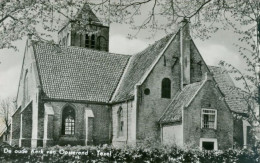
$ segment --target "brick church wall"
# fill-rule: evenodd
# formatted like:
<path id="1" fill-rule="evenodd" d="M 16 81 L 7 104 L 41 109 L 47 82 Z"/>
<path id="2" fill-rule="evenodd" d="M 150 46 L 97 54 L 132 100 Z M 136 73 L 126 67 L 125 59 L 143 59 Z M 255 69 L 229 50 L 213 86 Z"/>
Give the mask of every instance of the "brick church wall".
<path id="1" fill-rule="evenodd" d="M 135 124 L 136 123 L 132 121 L 134 114 L 133 115 L 133 110 L 135 109 L 134 105 L 135 101 L 131 100 L 129 100 L 129 101 L 113 105 L 112 108 L 112 124 L 113 128 L 112 137 L 112 142 L 114 146 L 121 146 L 125 144 L 131 144 L 135 142 L 135 138 L 132 134 L 136 132 L 132 130 L 134 129 L 133 128 Z M 122 111 L 124 119 L 122 120 L 124 121 L 123 134 L 119 136 L 118 132 L 119 132 L 118 112 L 121 107 L 123 111 L 123 113 Z"/>
<path id="2" fill-rule="evenodd" d="M 191 51 L 190 49 L 191 55 L 191 61 L 190 65 L 191 71 L 190 70 L 191 79 L 191 83 L 197 82 L 202 80 L 203 76 L 204 76 L 205 72 L 209 72 L 207 66 L 204 61 L 199 52 L 196 46 L 192 40 L 191 42 L 190 47 Z"/>
<path id="3" fill-rule="evenodd" d="M 93 143 L 96 145 L 104 144 L 108 144 L 111 143 L 111 135 L 110 137 L 111 131 L 110 133 L 111 127 L 111 107 L 106 105 L 101 105 L 89 104 L 88 107 L 93 109 L 92 110 L 94 115 L 93 124 Z"/>
<path id="4" fill-rule="evenodd" d="M 200 138 L 216 138 L 218 143 L 218 149 L 222 150 L 225 149 L 231 148 L 233 143 L 233 120 L 231 111 L 230 111 L 221 95 L 221 94 L 215 86 L 213 81 L 207 81 L 188 108 L 184 108 L 184 115 L 183 119 L 184 131 L 184 143 L 190 145 L 199 146 Z M 217 129 L 213 129 L 201 128 L 201 109 L 217 109 Z"/>
<path id="5" fill-rule="evenodd" d="M 108 106 L 104 105 L 89 104 L 79 103 L 54 102 L 50 102 L 53 107 L 54 112 L 53 121 L 53 128 L 52 130 L 50 126 L 48 129 L 48 134 L 49 136 L 53 135 L 54 144 L 67 145 L 65 144 L 78 145 L 85 145 L 85 140 L 86 136 L 85 131 L 85 108 L 89 108 L 92 109 L 94 115 L 93 122 L 93 130 L 89 129 L 88 132 L 94 131 L 89 135 L 93 135 L 93 144 L 97 145 L 102 144 L 107 144 L 110 142 L 109 137 L 110 139 L 109 133 L 110 133 L 109 129 L 110 123 L 110 110 Z M 62 123 L 62 111 L 64 107 L 69 105 L 73 107 L 75 110 L 75 135 L 71 136 L 62 135 L 61 131 Z"/>
<path id="6" fill-rule="evenodd" d="M 29 45 L 26 46 L 25 53 L 22 70 L 20 75 L 18 92 L 17 101 L 17 106 L 22 108 L 23 109 L 32 101 L 36 101 L 37 97 L 38 97 L 37 93 L 38 89 L 38 85 L 39 83 L 37 70 L 35 58 L 33 54 L 32 55 L 33 50 L 30 42 L 29 40 L 28 43 Z M 27 91 L 28 91 L 28 93 L 29 97 L 27 101 L 25 99 L 25 76 L 28 76 L 28 85 L 29 87 Z M 38 106 L 33 106 L 36 107 Z"/>
<path id="7" fill-rule="evenodd" d="M 37 116 L 39 91 L 39 82 L 36 64 L 35 58 L 33 54 L 33 48 L 32 48 L 30 39 L 28 39 L 25 51 L 22 70 L 21 72 L 17 97 L 16 101 L 17 103 L 17 107 L 21 110 L 23 110 L 23 120 L 24 120 L 23 124 L 29 124 L 27 125 L 25 130 L 23 129 L 23 133 L 26 137 L 27 138 L 22 140 L 22 146 L 24 146 L 23 144 L 26 140 L 25 146 L 31 146 L 36 147 L 37 143 L 36 142 L 40 134 L 39 132 L 37 136 L 37 118 L 34 118 Z M 16 142 L 17 142 L 17 137 L 21 137 L 19 136 L 21 135 L 16 133 L 12 135 L 12 139 Z M 20 124 L 20 119 L 18 123 L 18 115 L 14 115 L 13 118 L 14 119 L 13 123 L 17 123 Z M 30 106 L 28 105 L 32 105 L 29 112 L 27 107 Z M 27 83 L 28 87 L 26 91 L 26 86 L 25 81 L 27 81 Z M 14 124 L 15 126 L 18 124 Z M 33 141 L 32 145 L 31 141 Z"/>
<path id="8" fill-rule="evenodd" d="M 19 108 L 14 114 L 12 117 L 12 127 L 11 125 L 12 129 L 11 128 L 12 135 L 12 144 L 10 145 L 19 145 L 20 131 L 20 109 L 22 108 Z"/>
<path id="9" fill-rule="evenodd" d="M 183 126 L 181 122 L 175 122 L 177 123 L 170 124 L 166 125 L 168 124 L 162 126 L 162 143 L 166 145 L 176 145 L 180 147 L 183 147 Z"/>
<path id="10" fill-rule="evenodd" d="M 137 101 L 138 101 L 137 116 L 137 126 L 136 130 L 137 141 L 141 142 L 146 138 L 159 140 L 160 134 L 160 128 L 158 122 L 159 119 L 168 105 L 172 100 L 176 94 L 180 90 L 181 78 L 180 51 L 180 32 L 175 37 L 173 41 L 166 50 L 164 54 L 149 75 L 143 84 L 139 87 Z M 191 83 L 203 80 L 201 75 L 208 71 L 207 67 L 194 44 L 192 40 L 188 46 L 184 48 L 190 48 L 191 60 L 196 63 L 195 68 L 193 64 L 190 69 L 195 69 L 190 72 L 191 73 Z M 118 142 L 125 143 L 126 138 L 117 139 L 118 129 L 117 112 L 120 105 L 123 110 L 124 114 L 126 114 L 126 103 L 121 103 L 113 106 L 113 111 L 112 115 L 113 119 L 113 140 L 117 140 Z M 163 78 L 169 78 L 171 81 L 171 98 L 161 98 L 161 86 Z M 150 91 L 150 95 L 145 95 L 144 92 L 147 87 Z M 132 127 L 129 127 L 129 132 L 135 133 L 135 131 L 131 131 Z M 201 63 L 201 68 L 196 64 L 199 62 Z M 128 112 L 129 116 L 132 112 Z M 131 121 L 130 117 L 127 121 Z M 123 135 L 127 135 L 126 133 Z"/>
<path id="11" fill-rule="evenodd" d="M 149 75 L 145 81 L 141 86 L 139 91 L 137 115 L 138 115 L 137 120 L 137 140 L 141 141 L 148 138 L 150 139 L 154 139 L 159 141 L 160 132 L 160 128 L 158 122 L 159 119 L 162 115 L 164 111 L 169 104 L 172 100 L 172 99 L 180 88 L 181 76 L 180 71 L 181 73 L 180 62 L 180 44 L 179 40 L 181 35 L 177 34 L 174 39 L 158 62 Z M 171 81 L 171 98 L 161 98 L 161 87 L 163 78 L 169 78 Z M 150 89 L 150 94 L 145 96 L 144 91 L 145 89 Z M 174 57 L 179 59 L 174 59 Z"/>
<path id="12" fill-rule="evenodd" d="M 234 128 L 233 132 L 234 136 L 234 147 L 237 148 L 243 148 L 243 123 L 242 119 L 234 118 Z"/>
<path id="13" fill-rule="evenodd" d="M 44 107 L 41 103 L 39 106 L 38 113 L 38 135 L 37 135 L 39 140 L 41 141 L 43 140 L 44 128 Z"/>
<path id="14" fill-rule="evenodd" d="M 22 146 L 26 147 L 30 147 L 31 145 L 32 129 L 32 108 L 33 108 L 32 104 L 30 104 L 22 111 L 21 115 L 22 113 L 22 139 L 23 137 L 22 142 Z"/>

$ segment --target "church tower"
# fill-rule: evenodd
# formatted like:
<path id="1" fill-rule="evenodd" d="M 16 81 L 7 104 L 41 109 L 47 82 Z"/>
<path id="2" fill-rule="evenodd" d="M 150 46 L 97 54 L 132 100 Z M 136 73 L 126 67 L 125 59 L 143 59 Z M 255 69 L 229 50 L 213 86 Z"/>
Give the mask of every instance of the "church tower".
<path id="1" fill-rule="evenodd" d="M 77 15 L 78 15 L 76 21 L 72 22 L 70 22 L 63 27 L 58 33 L 58 38 L 60 46 L 61 45 L 70 46 L 74 46 L 87 48 L 104 51 L 109 51 L 109 27 L 102 24 L 102 23 L 93 12 L 88 4 L 85 4 L 82 9 Z"/>

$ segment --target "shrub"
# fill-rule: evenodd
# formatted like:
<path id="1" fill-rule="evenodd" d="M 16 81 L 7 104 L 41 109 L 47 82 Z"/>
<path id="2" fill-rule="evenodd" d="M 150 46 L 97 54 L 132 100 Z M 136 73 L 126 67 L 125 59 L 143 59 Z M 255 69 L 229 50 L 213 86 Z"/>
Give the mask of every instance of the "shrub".
<path id="1" fill-rule="evenodd" d="M 131 146 L 126 146 L 122 148 L 117 148 L 109 146 L 73 146 L 75 147 L 68 146 L 60 147 L 62 146 L 57 146 L 45 148 L 38 148 L 34 149 L 26 148 L 22 148 L 9 146 L 5 144 L 5 145 L 0 146 L 0 160 L 4 162 L 56 162 L 60 163 L 77 162 L 144 162 L 150 163 L 165 162 L 183 163 L 186 162 L 216 163 L 220 162 L 253 163 L 258 163 L 260 159 L 259 153 L 255 150 L 237 150 L 215 151 L 201 151 L 197 149 L 181 149 L 174 146 L 165 146 L 161 145 L 148 147 L 148 146 L 139 145 L 135 147 Z"/>

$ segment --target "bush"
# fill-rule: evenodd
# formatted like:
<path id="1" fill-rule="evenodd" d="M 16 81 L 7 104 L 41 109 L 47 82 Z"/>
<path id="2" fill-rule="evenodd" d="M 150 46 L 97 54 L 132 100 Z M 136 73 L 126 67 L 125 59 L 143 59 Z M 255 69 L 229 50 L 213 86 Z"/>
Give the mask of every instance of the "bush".
<path id="1" fill-rule="evenodd" d="M 260 159 L 259 153 L 255 150 L 237 150 L 215 151 L 204 151 L 188 149 L 180 149 L 174 146 L 163 146 L 161 145 L 149 147 L 140 145 L 135 147 L 127 146 L 123 148 L 116 148 L 109 146 L 100 146 L 96 147 L 92 146 L 73 146 L 75 147 L 67 146 L 63 147 L 59 146 L 50 147 L 46 148 L 38 148 L 34 149 L 26 148 L 12 147 L 5 144 L 5 145 L 0 146 L 0 160 L 3 162 L 34 162 L 32 163 L 41 162 L 56 162 L 60 163 L 77 162 L 143 162 L 152 163 L 163 162 L 167 162 L 182 163 L 187 162 L 216 163 L 220 162 L 253 163 L 258 163 Z"/>

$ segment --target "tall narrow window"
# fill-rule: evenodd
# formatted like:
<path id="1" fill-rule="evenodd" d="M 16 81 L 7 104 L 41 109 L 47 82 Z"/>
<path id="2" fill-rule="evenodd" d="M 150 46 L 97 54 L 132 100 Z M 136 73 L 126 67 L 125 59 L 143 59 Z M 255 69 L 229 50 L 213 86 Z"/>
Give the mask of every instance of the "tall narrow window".
<path id="1" fill-rule="evenodd" d="M 165 78 L 162 80 L 161 91 L 161 97 L 164 98 L 171 98 L 171 80 L 169 78 Z"/>
<path id="2" fill-rule="evenodd" d="M 91 48 L 95 48 L 95 35 L 92 35 L 91 38 Z"/>
<path id="3" fill-rule="evenodd" d="M 164 66 L 166 66 L 166 57 L 165 54 L 163 60 L 164 58 Z"/>
<path id="4" fill-rule="evenodd" d="M 65 135 L 74 135 L 75 133 L 75 112 L 73 108 L 71 107 L 68 107 L 64 108 L 62 115 L 62 134 Z"/>
<path id="5" fill-rule="evenodd" d="M 66 46 L 67 46 L 67 39 L 66 35 L 63 39 L 63 45 Z"/>
<path id="6" fill-rule="evenodd" d="M 198 70 L 199 68 L 198 73 L 199 77 L 203 76 L 202 75 L 202 62 L 200 61 L 196 64 L 198 64 Z"/>
<path id="7" fill-rule="evenodd" d="M 118 111 L 118 134 L 119 138 L 121 136 L 123 136 L 124 128 L 124 122 L 123 109 L 120 107 Z"/>
<path id="8" fill-rule="evenodd" d="M 205 128 L 211 128 L 216 129 L 216 126 L 217 122 L 216 124 L 217 115 L 217 111 L 213 109 L 203 109 L 202 112 L 202 117 L 201 115 L 202 119 L 202 124 L 201 122 L 202 126 L 200 127 Z"/>
<path id="9" fill-rule="evenodd" d="M 82 44 L 82 35 L 80 33 L 79 38 L 79 45 L 81 48 Z"/>
<path id="10" fill-rule="evenodd" d="M 88 48 L 89 48 L 89 44 L 90 46 L 89 41 L 89 37 L 87 33 L 85 36 L 85 47 Z"/>
<path id="11" fill-rule="evenodd" d="M 26 105 L 28 103 L 30 98 L 29 95 L 29 90 L 28 75 L 28 71 L 27 69 L 25 73 L 27 74 L 25 74 L 24 83 L 24 99 Z"/>
<path id="12" fill-rule="evenodd" d="M 69 44 L 69 34 L 68 32 L 66 42 L 66 46 L 70 45 Z"/>

